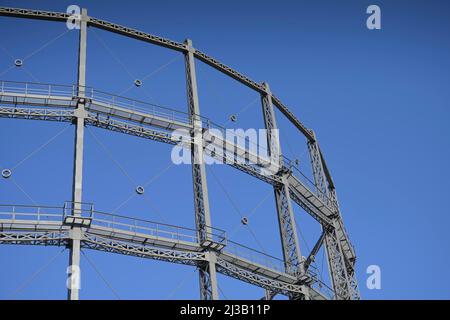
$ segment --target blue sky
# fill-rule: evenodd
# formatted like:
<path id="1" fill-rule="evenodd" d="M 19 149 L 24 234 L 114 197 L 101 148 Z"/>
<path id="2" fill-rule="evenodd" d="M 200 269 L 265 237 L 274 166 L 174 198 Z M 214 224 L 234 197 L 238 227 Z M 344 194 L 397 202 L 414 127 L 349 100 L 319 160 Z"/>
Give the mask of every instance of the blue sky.
<path id="1" fill-rule="evenodd" d="M 449 3 L 444 1 L 322 1 L 228 1 L 223 3 L 207 1 L 128 1 L 126 5 L 107 1 L 0 1 L 2 6 L 64 11 L 70 3 L 86 7 L 90 15 L 178 41 L 191 37 L 194 46 L 259 82 L 267 80 L 273 92 L 309 127 L 315 130 L 335 181 L 345 223 L 358 255 L 357 271 L 362 297 L 366 299 L 450 299 L 449 248 L 448 226 L 450 214 L 446 201 L 449 194 L 449 89 L 450 82 Z M 117 213 L 190 227 L 194 226 L 191 174 L 189 166 L 170 166 L 170 146 L 89 127 L 86 131 L 84 186 L 83 199 L 102 211 L 113 211 L 119 207 Z M 183 58 L 178 53 L 94 29 L 89 29 L 87 84 L 100 90 L 161 104 L 186 111 Z M 60 205 L 71 198 L 73 127 L 67 124 L 0 119 L 0 168 L 12 168 L 31 152 L 59 133 L 53 141 L 14 170 L 13 179 L 36 202 L 43 205 Z M 66 29 L 65 24 L 0 17 L 0 78 L 4 80 L 33 81 L 67 84 L 76 83 L 77 33 Z M 208 166 L 208 180 L 213 224 L 232 233 L 232 239 L 281 257 L 274 204 L 270 186 L 225 166 Z M 198 278 L 191 267 L 91 251 L 84 252 L 121 299 L 198 299 Z M 67 252 L 58 247 L 0 246 L 0 299 L 65 299 Z M 263 122 L 257 94 L 199 62 L 197 66 L 201 113 L 218 123 L 226 123 L 231 114 L 240 114 L 233 127 L 262 128 Z M 303 137 L 278 113 L 283 151 L 287 157 L 300 160 L 301 169 L 309 174 L 309 161 Z M 81 299 L 117 298 L 83 255 Z M 263 290 L 219 275 L 221 298 L 260 298 Z M 301 232 L 301 249 L 306 255 L 319 235 L 318 225 L 298 208 L 294 209 Z M 1 179 L 0 184 L 0 203 L 30 203 L 30 199 L 9 180 Z M 147 187 L 145 197 L 136 196 L 124 205 L 120 206 L 134 191 L 135 186 L 114 163 L 120 164 L 135 181 L 143 184 L 162 171 L 163 175 Z M 366 27 L 366 7 L 371 4 L 379 4 L 382 14 L 382 30 L 369 31 Z M 382 290 L 366 289 L 366 267 L 373 264 L 380 265 L 382 273 Z M 250 217 L 249 227 L 240 226 L 239 214 L 224 193 L 224 189 L 240 211 L 248 215 L 260 201 L 265 200 Z M 24 67 L 7 70 L 16 58 L 23 58 L 45 44 L 49 44 L 25 61 Z M 135 78 L 146 78 L 139 89 L 132 85 Z M 319 256 L 316 267 L 327 269 Z M 113 161 L 97 141 L 106 147 Z"/>

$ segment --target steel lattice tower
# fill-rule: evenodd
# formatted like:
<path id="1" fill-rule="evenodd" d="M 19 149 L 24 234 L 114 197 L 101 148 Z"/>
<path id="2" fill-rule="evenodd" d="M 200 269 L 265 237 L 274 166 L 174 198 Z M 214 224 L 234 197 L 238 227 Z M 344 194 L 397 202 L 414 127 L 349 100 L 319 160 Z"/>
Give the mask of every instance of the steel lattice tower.
<path id="1" fill-rule="evenodd" d="M 25 244 L 67 246 L 70 250 L 70 265 L 75 273 L 80 263 L 80 249 L 85 248 L 195 266 L 199 269 L 200 299 L 218 299 L 217 272 L 266 289 L 265 299 L 270 299 L 279 293 L 294 299 L 360 299 L 355 274 L 356 256 L 344 226 L 336 195 L 335 186 L 313 131 L 306 128 L 288 108 L 271 92 L 268 84 L 256 82 L 193 47 L 191 39 L 181 43 L 89 16 L 86 9 L 82 9 L 79 19 L 78 83 L 72 86 L 52 85 L 33 84 L 1 81 L 0 96 L 0 117 L 8 118 L 71 122 L 75 124 L 75 131 L 72 200 L 61 207 L 35 206 L 35 214 L 21 215 L 23 206 L 11 205 L 3 211 L 0 221 L 0 244 Z M 158 222 L 147 222 L 153 227 L 141 226 L 131 217 L 122 229 L 114 224 L 114 215 L 102 213 L 83 203 L 82 192 L 84 132 L 85 126 L 92 126 L 174 145 L 178 142 L 171 135 L 171 129 L 181 128 L 190 131 L 192 140 L 200 139 L 210 124 L 200 113 L 195 66 L 196 59 L 203 62 L 260 94 L 263 118 L 268 134 L 269 153 L 278 155 L 277 161 L 280 168 L 276 174 L 266 175 L 254 164 L 235 161 L 227 164 L 273 186 L 283 254 L 283 269 L 251 261 L 227 251 L 227 239 L 225 233 L 211 225 L 205 165 L 201 160 L 205 155 L 215 158 L 221 158 L 200 144 L 190 143 L 196 230 L 169 225 L 179 239 L 167 238 L 152 233 L 158 230 Z M 117 97 L 112 96 L 108 103 L 97 98 L 95 89 L 86 87 L 86 48 L 88 27 L 98 28 L 176 51 L 184 55 L 188 106 L 187 116 L 182 120 L 160 112 L 129 108 L 113 103 Z M 270 134 L 277 129 L 274 106 L 306 137 L 314 178 L 315 189 L 308 187 L 281 152 L 279 136 Z M 305 260 L 301 255 L 293 211 L 294 204 L 306 211 L 321 225 L 322 233 Z M 4 16 L 65 22 L 72 16 L 66 13 L 0 7 L 0 15 Z M 322 246 L 326 249 L 332 288 L 328 296 L 310 270 L 311 264 Z M 74 300 L 79 298 L 78 288 L 68 290 L 68 298 Z M 109 229 L 100 225 L 99 221 L 109 221 L 115 231 L 113 236 Z M 132 236 L 127 230 L 133 230 Z"/>

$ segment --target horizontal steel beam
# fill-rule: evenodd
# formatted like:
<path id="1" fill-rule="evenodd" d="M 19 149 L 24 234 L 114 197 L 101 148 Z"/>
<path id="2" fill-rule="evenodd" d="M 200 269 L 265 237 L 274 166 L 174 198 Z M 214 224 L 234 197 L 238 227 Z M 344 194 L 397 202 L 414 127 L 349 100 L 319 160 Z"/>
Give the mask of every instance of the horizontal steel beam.
<path id="1" fill-rule="evenodd" d="M 288 177 L 290 194 L 293 200 L 299 205 L 308 213 L 323 225 L 326 229 L 333 228 L 331 217 L 332 217 L 333 213 L 317 196 L 317 195 L 310 190 L 300 181 L 296 177 L 292 175 Z"/>
<path id="2" fill-rule="evenodd" d="M 11 118 L 22 119 L 37 120 L 54 121 L 71 122 L 74 116 L 74 111 L 65 109 L 46 109 L 28 108 L 6 107 L 0 107 L 0 118 Z"/>
<path id="3" fill-rule="evenodd" d="M 131 243 L 114 239 L 108 236 L 97 236 L 85 231 L 80 247 L 84 248 L 125 255 L 164 261 L 174 263 L 196 266 L 202 261 L 207 261 L 207 257 L 205 252 L 186 250 L 167 249 Z M 301 287 L 298 285 L 281 281 L 277 278 L 271 278 L 268 276 L 257 272 L 253 269 L 246 269 L 233 262 L 228 262 L 222 259 L 219 254 L 218 263 L 218 272 L 248 283 L 287 294 L 291 292 L 299 293 Z M 30 232 L 18 231 L 0 231 L 0 244 L 29 245 L 42 245 L 67 246 L 69 238 L 68 231 L 58 231 L 46 232 L 42 230 Z"/>
<path id="4" fill-rule="evenodd" d="M 26 9 L 16 8 L 0 7 L 0 16 L 6 16 L 23 18 L 43 20 L 57 21 L 61 21 L 65 22 L 71 16 L 66 13 L 38 10 Z"/>
<path id="5" fill-rule="evenodd" d="M 68 244 L 69 236 L 68 232 L 55 231 L 43 232 L 33 231 L 23 232 L 0 231 L 0 244 L 17 245 L 44 245 L 65 246 Z"/>
<path id="6" fill-rule="evenodd" d="M 273 103 L 287 118 L 308 140 L 309 141 L 315 141 L 315 139 L 313 135 L 310 130 L 305 127 L 295 115 L 291 112 L 289 108 L 282 103 L 278 98 L 272 95 L 272 99 Z"/>
<path id="7" fill-rule="evenodd" d="M 100 236 L 94 235 L 88 232 L 85 232 L 83 241 L 81 243 L 81 247 L 96 250 L 139 257 L 165 261 L 168 262 L 196 266 L 199 261 L 206 261 L 206 256 L 204 252 L 193 251 L 162 248 L 141 244 L 137 244 L 114 239 L 109 236 Z"/>
<path id="8" fill-rule="evenodd" d="M 90 89 L 89 98 L 86 104 L 87 115 L 86 123 L 98 127 L 171 144 L 179 143 L 171 137 L 170 130 L 179 129 L 191 130 L 191 125 L 188 119 L 184 119 L 182 114 L 175 116 L 175 112 L 167 109 L 156 110 L 147 105 L 148 109 L 130 109 L 135 106 L 136 102 L 102 93 L 102 97 L 95 89 Z M 75 116 L 71 107 L 78 97 L 73 97 L 73 88 L 69 87 L 63 95 L 58 96 L 50 95 L 50 90 L 44 94 L 37 94 L 34 87 L 25 85 L 23 92 L 14 87 L 14 92 L 9 92 L 9 83 L 2 81 L 2 90 L 0 94 L 0 104 L 11 105 L 36 105 L 50 108 L 55 107 L 69 108 L 67 110 L 37 109 L 29 109 L 13 107 L 0 107 L 0 117 L 8 117 L 29 119 L 70 121 L 70 115 Z M 306 205 L 316 211 L 314 215 L 320 218 L 320 221 L 330 225 L 328 218 L 333 212 L 325 206 L 316 195 L 304 185 L 294 176 L 290 176 L 290 187 L 292 191 L 302 195 L 296 197 L 297 200 L 302 199 L 307 202 Z M 274 186 L 282 183 L 277 175 L 267 175 L 262 172 L 260 167 L 240 161 L 227 161 L 219 151 L 214 153 L 205 147 L 206 154 Z M 155 127 L 164 131 L 155 130 L 148 127 Z M 128 101 L 124 107 L 123 101 Z M 202 119 L 208 124 L 208 119 Z M 190 143 L 185 145 L 190 148 Z M 101 97 L 101 101 L 96 99 Z M 121 103 L 121 105 L 114 104 Z"/>
<path id="9" fill-rule="evenodd" d="M 103 20 L 92 17 L 89 17 L 88 21 L 88 25 L 91 26 L 108 31 L 119 34 L 139 40 L 153 44 L 171 49 L 182 52 L 186 52 L 186 47 L 184 43 L 181 43 L 147 33 L 131 28 L 123 26 Z"/>
<path id="10" fill-rule="evenodd" d="M 196 230 L 138 219 L 95 211 L 91 207 L 82 211 L 79 216 L 88 222 L 83 228 L 81 239 L 81 247 L 97 250 L 190 265 L 197 265 L 201 262 L 209 261 L 208 255 L 198 243 Z M 40 206 L 6 205 L 0 205 L 0 244 L 67 245 L 71 230 L 70 219 L 72 215 L 70 207 Z M 244 281 L 273 290 L 297 293 L 302 283 L 298 283 L 298 278 L 285 273 L 282 267 L 275 267 L 250 260 L 228 251 L 225 240 L 223 249 L 215 252 L 221 264 L 223 273 Z M 259 252 L 242 246 L 239 250 L 247 249 L 251 251 L 250 256 L 254 257 Z M 263 259 L 276 258 L 260 253 Z M 221 231 L 212 227 L 214 234 Z"/>
<path id="11" fill-rule="evenodd" d="M 168 131 L 179 128 L 192 129 L 192 123 L 175 120 L 175 112 L 173 119 L 158 116 L 155 112 L 150 116 L 140 110 L 130 110 L 125 107 L 93 99 L 88 99 L 85 116 L 87 124 L 119 132 L 172 144 L 176 143 Z M 77 104 L 79 99 L 72 90 L 72 95 L 64 96 L 55 96 L 50 94 L 50 89 L 47 96 L 27 92 L 13 96 L 4 95 L 3 82 L 0 97 L 0 103 L 8 107 L 0 107 L 0 117 L 61 121 L 70 121 L 79 116 L 73 109 Z M 266 93 L 265 86 L 254 81 L 228 66 L 200 51 L 185 44 L 160 37 L 137 30 L 92 17 L 84 17 L 83 21 L 90 26 L 129 37 L 184 53 L 188 52 L 199 60 L 250 88 L 260 93 Z M 324 204 L 309 188 L 292 175 L 290 193 L 295 201 L 322 224 L 327 229 L 334 228 L 330 221 L 339 215 L 339 210 Z M 6 16 L 64 22 L 71 18 L 71 14 L 38 10 L 0 7 L 0 16 Z M 303 125 L 297 117 L 277 98 L 272 96 L 273 103 L 294 126 L 311 142 L 315 141 L 314 133 Z M 274 185 L 281 184 L 278 175 L 268 176 L 262 174 L 255 165 L 235 163 L 229 165 L 260 179 Z M 344 228 L 342 220 L 338 219 L 339 225 L 335 227 L 340 230 L 338 236 L 341 243 L 353 263 L 354 252 Z M 334 189 L 334 183 L 319 148 L 322 164 L 329 188 Z M 18 105 L 37 106 L 50 108 L 17 108 Z M 158 130 L 148 128 L 157 126 Z M 208 155 L 217 158 L 212 154 Z"/>
<path id="12" fill-rule="evenodd" d="M 87 17 L 87 25 L 146 42 L 181 52 L 186 52 L 188 49 L 185 44 L 151 34 L 131 28 L 123 26 L 93 17 Z M 194 57 L 226 75 L 234 79 L 259 93 L 265 93 L 265 87 L 260 83 L 258 83 L 239 72 L 211 57 L 199 50 L 193 49 Z M 71 16 L 65 13 L 15 8 L 0 7 L 0 15 L 5 16 L 45 20 L 66 21 Z M 278 98 L 273 97 L 274 104 L 294 125 L 297 128 L 304 134 L 307 139 L 313 141 L 314 139 L 310 132 Z"/>
<path id="13" fill-rule="evenodd" d="M 260 93 L 264 93 L 265 89 L 263 85 L 254 81 L 242 74 L 228 66 L 211 57 L 204 53 L 199 50 L 195 49 L 194 56 L 199 60 L 203 62 L 224 74 L 229 76 L 234 79 L 252 89 Z"/>
<path id="14" fill-rule="evenodd" d="M 267 289 L 272 290 L 276 290 L 281 293 L 287 295 L 291 293 L 302 293 L 301 286 L 295 284 L 282 282 L 278 280 L 263 276 L 259 275 L 256 273 L 242 268 L 238 266 L 233 263 L 228 262 L 222 259 L 218 258 L 217 261 L 217 271 L 221 273 L 229 276 L 258 286 Z"/>
<path id="15" fill-rule="evenodd" d="M 174 145 L 179 142 L 172 138 L 171 133 L 152 129 L 142 124 L 133 124 L 140 122 L 136 120 L 125 121 L 126 116 L 117 118 L 114 112 L 107 114 L 97 114 L 89 112 L 86 119 L 86 124 L 118 132 Z M 290 176 L 290 189 L 293 196 L 293 200 L 300 205 L 323 225 L 328 228 L 332 226 L 329 218 L 332 213 L 331 209 L 328 208 L 320 201 L 316 195 L 297 179 L 293 176 Z M 0 117 L 37 120 L 60 121 L 70 122 L 74 116 L 74 110 L 70 109 L 30 108 L 6 107 L 0 107 Z M 251 165 L 235 162 L 231 163 L 223 162 L 231 166 L 260 180 L 277 186 L 280 182 L 277 176 L 268 176 L 261 173 L 258 169 Z M 218 159 L 219 155 L 212 155 L 210 150 L 205 149 L 205 153 Z"/>

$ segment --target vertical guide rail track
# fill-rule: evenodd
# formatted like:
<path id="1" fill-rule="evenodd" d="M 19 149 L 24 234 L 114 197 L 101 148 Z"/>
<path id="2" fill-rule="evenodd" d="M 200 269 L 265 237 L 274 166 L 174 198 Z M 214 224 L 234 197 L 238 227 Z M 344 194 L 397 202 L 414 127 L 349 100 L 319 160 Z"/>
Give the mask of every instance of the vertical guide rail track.
<path id="1" fill-rule="evenodd" d="M 289 185 L 285 175 L 288 173 L 281 169 L 278 173 L 281 177 L 281 184 L 278 186 L 274 186 L 274 191 L 276 207 L 277 211 L 282 248 L 285 266 L 285 271 L 289 274 L 296 275 L 303 275 L 304 272 L 298 239 L 297 235 L 295 222 L 289 190 Z M 279 138 L 278 129 L 272 102 L 272 96 L 268 84 L 264 82 L 265 93 L 261 95 L 262 109 L 265 125 L 267 132 L 267 142 L 270 159 L 280 168 L 284 168 L 283 158 Z M 292 296 L 290 298 L 304 298 L 308 296 L 306 291 L 304 297 Z"/>
<path id="2" fill-rule="evenodd" d="M 333 183 L 330 176 L 326 174 L 324 163 L 317 140 L 307 142 L 308 146 L 313 172 L 315 182 L 318 193 L 321 197 L 323 202 L 331 207 L 335 212 L 332 218 L 332 228 L 327 228 L 324 230 L 325 238 L 325 243 L 328 260 L 333 287 L 337 299 L 359 299 L 359 293 L 354 271 L 354 259 L 352 247 L 349 244 L 345 235 L 345 231 L 342 227 L 342 219 L 340 215 L 339 208 Z M 315 138 L 315 133 L 311 133 Z"/>
<path id="3" fill-rule="evenodd" d="M 192 135 L 191 160 L 194 196 L 195 218 L 200 245 L 213 241 L 210 230 L 211 223 L 206 175 L 206 170 L 204 160 L 204 154 L 202 134 L 202 120 L 200 117 L 200 112 L 195 69 L 195 62 L 193 54 L 194 50 L 192 45 L 192 41 L 188 39 L 186 43 L 187 50 L 185 54 L 186 78 L 186 83 L 189 113 L 190 119 L 193 125 Z M 203 265 L 199 267 L 200 293 L 200 298 L 204 300 L 218 300 L 218 292 L 215 261 L 214 260 L 215 256 L 213 251 L 209 250 L 209 261 Z"/>
<path id="4" fill-rule="evenodd" d="M 75 139 L 72 198 L 73 206 L 73 217 L 81 216 L 82 194 L 83 166 L 84 140 L 84 132 L 86 112 L 84 106 L 86 101 L 85 97 L 86 77 L 86 57 L 87 35 L 87 9 L 82 9 L 80 25 L 79 38 L 78 67 L 77 87 L 78 95 L 78 100 L 74 118 L 75 124 Z M 82 230 L 80 226 L 74 225 L 69 233 L 70 237 L 69 246 L 70 250 L 69 265 L 68 298 L 71 300 L 79 300 L 80 264 L 80 242 L 82 238 Z"/>
<path id="5" fill-rule="evenodd" d="M 105 121 L 105 128 L 113 129 L 117 120 L 105 120 L 97 114 L 94 122 L 90 104 L 94 97 L 94 90 L 90 94 L 86 86 L 86 44 L 88 27 L 94 27 L 180 52 L 185 58 L 187 96 L 189 109 L 187 126 L 191 128 L 193 140 L 191 151 L 197 242 L 206 258 L 198 265 L 200 276 L 200 295 L 202 299 L 218 299 L 218 289 L 215 269 L 239 277 L 244 271 L 225 267 L 225 262 L 220 258 L 222 245 L 218 245 L 213 236 L 209 207 L 207 183 L 203 159 L 205 151 L 202 144 L 202 119 L 200 115 L 195 68 L 195 59 L 199 60 L 257 92 L 261 95 L 265 125 L 269 132 L 277 129 L 273 106 L 277 107 L 281 112 L 306 138 L 310 154 L 313 171 L 315 192 L 309 190 L 288 167 L 280 153 L 279 164 L 281 169 L 275 174 L 262 179 L 272 184 L 274 188 L 284 260 L 284 270 L 287 274 L 296 278 L 301 290 L 289 295 L 291 299 L 306 298 L 316 295 L 311 287 L 303 278 L 313 258 L 324 242 L 327 253 L 330 276 L 333 286 L 335 299 L 359 299 L 359 293 L 354 270 L 356 256 L 345 229 L 337 200 L 335 187 L 313 131 L 306 128 L 292 112 L 273 94 L 265 83 L 258 83 L 217 60 L 194 48 L 191 41 L 177 42 L 103 20 L 87 16 L 87 9 L 82 9 L 81 14 L 78 18 L 80 26 L 77 85 L 72 89 L 71 97 L 48 92 L 48 98 L 45 103 L 59 105 L 62 110 L 17 108 L 18 101 L 25 105 L 34 99 L 25 91 L 25 97 L 14 97 L 10 100 L 0 101 L 13 106 L 3 110 L 1 116 L 46 120 L 72 121 L 76 126 L 75 135 L 72 204 L 70 210 L 75 222 L 82 214 L 82 181 L 84 126 L 93 122 L 98 125 L 100 121 Z M 305 262 L 301 256 L 291 202 L 292 200 L 312 216 L 322 225 L 323 237 Z M 73 18 L 70 14 L 66 13 L 37 10 L 0 7 L 0 16 L 5 16 L 63 22 Z M 80 244 L 84 239 L 84 230 L 80 225 L 72 224 L 68 233 L 68 245 L 70 249 L 70 279 L 74 280 L 73 274 L 77 272 L 80 258 Z M 118 131 L 131 134 L 135 127 L 138 132 L 137 136 L 143 136 L 143 129 L 129 123 L 121 123 Z M 272 139 L 269 133 L 268 138 L 269 149 L 277 148 L 280 152 L 279 137 Z M 78 299 L 78 288 L 72 287 L 68 292 L 68 299 Z M 271 298 L 278 292 L 267 288 L 267 298 Z M 261 179 L 262 175 L 257 175 L 250 170 L 237 166 L 242 170 Z M 168 137 L 153 138 L 172 143 Z M 162 122 L 153 115 L 154 123 Z M 99 108 L 105 108 L 105 104 L 97 103 Z M 2 81 L 2 100 L 4 90 Z"/>

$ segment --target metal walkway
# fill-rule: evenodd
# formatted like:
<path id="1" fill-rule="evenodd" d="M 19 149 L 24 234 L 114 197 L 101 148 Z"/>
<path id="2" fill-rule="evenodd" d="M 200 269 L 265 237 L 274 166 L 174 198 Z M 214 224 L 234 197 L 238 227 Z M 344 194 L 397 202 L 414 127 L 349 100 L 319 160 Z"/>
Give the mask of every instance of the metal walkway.
<path id="1" fill-rule="evenodd" d="M 85 88 L 83 97 L 79 97 L 76 85 L 63 85 L 28 83 L 5 81 L 0 81 L 0 117 L 8 118 L 71 122 L 76 112 L 76 106 L 79 99 L 86 99 L 86 124 L 101 128 L 170 144 L 176 144 L 181 142 L 172 136 L 172 131 L 176 129 L 192 130 L 193 126 L 187 114 L 172 109 L 113 95 L 90 88 Z M 306 178 L 301 172 L 290 166 L 282 169 L 289 171 L 289 188 L 292 199 L 321 224 L 325 229 L 333 228 L 331 219 L 336 213 L 322 201 L 320 196 L 313 190 L 313 183 Z M 105 246 L 98 243 L 105 244 L 106 238 L 116 241 L 130 241 L 135 244 L 134 238 L 142 246 L 143 234 L 128 235 L 132 238 L 115 238 L 116 233 L 111 233 L 107 226 L 103 231 L 98 223 L 102 221 L 95 218 L 91 227 L 85 234 L 86 238 L 85 245 L 91 248 L 108 251 Z M 261 166 L 251 161 L 260 159 L 257 155 L 246 157 L 245 165 L 240 161 L 225 163 L 272 185 L 277 185 L 281 183 L 279 177 L 275 175 L 269 176 L 261 172 Z M 247 270 L 256 270 L 263 276 L 269 276 L 274 279 L 290 280 L 294 284 L 295 278 L 284 273 L 273 273 L 274 270 L 285 270 L 281 260 L 269 268 L 247 263 Z M 191 241 L 185 242 L 180 238 L 174 246 L 173 234 L 168 237 L 173 240 L 165 244 L 172 249 L 188 249 L 194 252 L 199 252 L 201 247 L 191 247 L 196 241 L 195 235 L 191 234 Z M 218 261 L 224 264 L 229 263 L 241 268 L 246 263 L 240 257 L 231 254 L 221 254 Z M 38 230 L 34 227 L 52 227 L 56 230 L 65 230 L 60 219 L 58 223 L 46 220 L 28 225 L 28 230 Z M 354 253 L 346 234 L 341 234 L 341 243 L 345 245 L 345 253 L 349 260 L 353 259 Z M 222 129 L 211 121 L 202 116 L 203 129 L 215 128 Z M 146 232 L 146 244 L 153 245 L 159 244 L 164 249 L 168 249 Z M 169 259 L 175 262 L 185 259 L 186 253 L 182 252 L 179 260 L 171 255 Z M 26 231 L 26 219 L 21 225 L 18 220 L 12 225 L 13 229 L 20 225 Z M 240 146 L 228 140 L 227 145 L 233 145 L 238 152 L 244 153 Z M 211 157 L 223 160 L 206 148 L 205 153 Z M 214 139 L 217 148 L 222 148 L 223 140 Z M 114 252 L 118 252 L 115 244 L 111 244 L 106 247 Z M 8 230 L 6 221 L 2 221 L 3 229 Z M 52 229 L 41 229 L 47 233 Z M 190 142 L 183 147 L 190 148 Z M 289 164 L 290 160 L 285 158 L 285 163 Z M 120 225 L 116 224 L 113 230 Z M 122 231 L 121 236 L 126 237 Z M 194 258 L 188 260 L 194 262 Z"/>
<path id="2" fill-rule="evenodd" d="M 167 108 L 98 91 L 92 88 L 85 88 L 83 98 L 78 96 L 77 86 L 71 86 L 0 81 L 0 117 L 55 121 L 72 121 L 78 99 L 86 99 L 87 124 L 102 128 L 171 144 L 176 144 L 181 141 L 172 137 L 172 131 L 176 129 L 193 130 L 193 125 L 186 113 Z M 317 220 L 325 226 L 331 227 L 331 219 L 335 212 L 321 200 L 321 196 L 314 189 L 314 184 L 294 167 L 289 166 L 281 169 L 290 172 L 289 179 L 292 194 L 296 202 L 300 205 Z M 239 154 L 247 154 L 244 164 L 240 160 L 233 163 L 223 162 L 273 185 L 282 183 L 277 175 L 266 176 L 257 162 L 261 157 L 241 148 L 241 146 L 231 141 L 224 141 Z M 215 124 L 205 117 L 201 117 L 204 130 L 212 128 L 224 131 L 225 129 Z M 211 157 L 222 161 L 223 157 L 213 153 L 206 147 L 205 152 Z M 222 149 L 224 140 L 214 139 L 211 145 Z M 351 245 L 348 245 L 350 258 L 354 255 Z M 285 157 L 285 161 L 288 165 L 292 162 Z M 189 149 L 191 144 L 187 143 L 183 146 Z M 341 240 L 348 242 L 346 237 Z"/>
<path id="3" fill-rule="evenodd" d="M 64 23 L 73 20 L 79 32 L 77 85 L 70 86 L 0 81 L 0 117 L 9 118 L 69 122 L 75 125 L 74 164 L 71 214 L 66 214 L 67 208 L 53 216 L 42 216 L 40 211 L 29 216 L 18 217 L 15 210 L 5 209 L 0 243 L 65 245 L 70 249 L 69 265 L 76 268 L 80 262 L 80 247 L 152 258 L 198 266 L 201 299 L 219 299 L 216 271 L 266 288 L 266 297 L 270 299 L 278 293 L 286 294 L 290 299 L 321 299 L 326 297 L 336 299 L 360 299 L 355 273 L 355 253 L 345 230 L 333 181 L 313 130 L 306 128 L 292 112 L 271 91 L 267 82 L 258 83 L 194 47 L 190 38 L 181 43 L 90 16 L 85 8 L 78 8 L 79 12 L 64 13 L 38 10 L 0 7 L 0 16 L 53 21 Z M 136 220 L 82 209 L 84 135 L 85 125 L 92 126 L 174 145 L 178 144 L 190 149 L 196 227 L 194 231 L 172 226 L 162 232 L 163 224 L 145 222 L 144 228 Z M 183 56 L 186 79 L 187 113 L 102 92 L 86 86 L 86 71 L 88 27 L 97 28 L 175 51 Z M 211 224 L 205 164 L 198 159 L 205 159 L 205 155 L 224 163 L 272 185 L 274 193 L 283 256 L 282 267 L 278 267 L 280 260 L 270 258 L 215 234 Z M 267 140 L 267 153 L 272 159 L 245 149 L 224 135 L 225 129 L 200 115 L 195 62 L 200 61 L 246 86 L 260 95 Z M 278 109 L 287 119 L 305 137 L 311 161 L 313 182 L 301 173 L 293 162 L 282 156 L 279 137 L 275 134 L 278 130 L 274 108 Z M 323 232 L 305 259 L 301 253 L 292 203 L 297 204 L 320 223 Z M 321 247 L 326 251 L 330 279 L 333 287 L 332 295 L 320 295 L 316 289 L 319 285 L 312 275 L 312 264 Z M 68 289 L 68 298 L 75 300 L 80 297 L 77 286 Z M 186 137 L 173 135 L 174 131 L 187 131 Z M 198 138 L 208 144 L 198 143 Z"/>
<path id="4" fill-rule="evenodd" d="M 81 241 L 82 247 L 90 249 L 195 266 L 207 260 L 205 248 L 213 249 L 216 255 L 219 272 L 261 287 L 270 290 L 286 294 L 301 292 L 297 278 L 284 272 L 284 265 L 282 260 L 231 241 L 227 241 L 225 232 L 215 228 L 210 228 L 212 241 L 205 243 L 199 243 L 196 230 L 172 225 L 95 211 L 92 205 L 83 204 L 83 208 L 77 216 L 72 215 L 73 205 L 68 202 L 63 207 L 40 206 L 10 205 L 0 205 L 0 244 L 45 245 L 67 246 L 73 226 L 79 226 L 83 229 Z M 332 299 L 332 290 L 319 281 L 315 273 L 309 272 L 302 281 L 312 287 L 312 293 L 315 299 Z"/>

